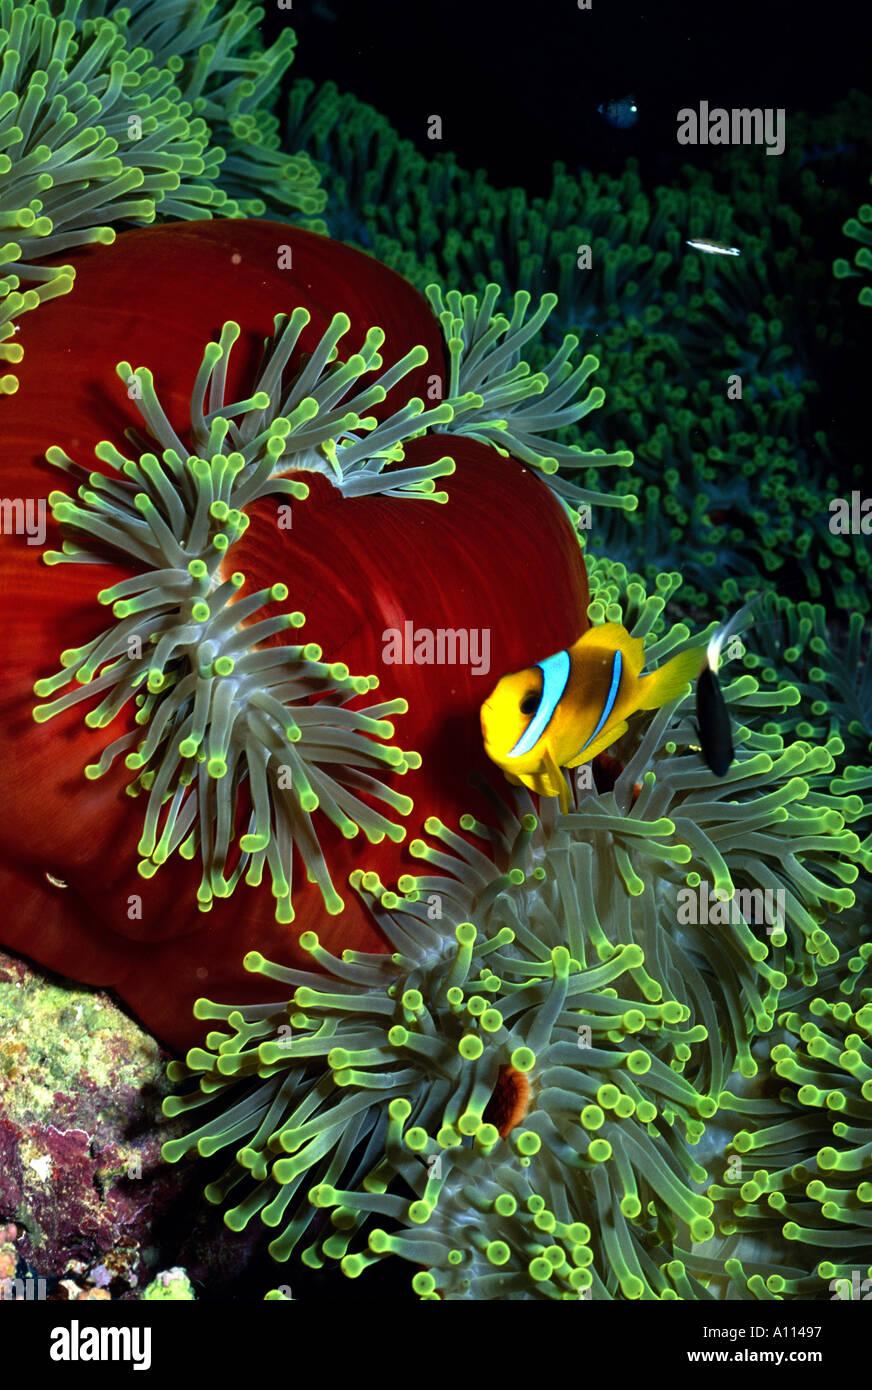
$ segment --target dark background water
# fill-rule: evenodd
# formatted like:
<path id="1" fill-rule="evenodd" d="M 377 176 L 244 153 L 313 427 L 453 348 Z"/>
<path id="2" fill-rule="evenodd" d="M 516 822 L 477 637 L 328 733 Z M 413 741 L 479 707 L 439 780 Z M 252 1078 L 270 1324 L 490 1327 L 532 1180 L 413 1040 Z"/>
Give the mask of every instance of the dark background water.
<path id="1" fill-rule="evenodd" d="M 289 23 L 300 38 L 293 74 L 334 81 L 383 112 L 402 135 L 427 150 L 426 117 L 433 112 L 443 116 L 443 144 L 467 167 L 483 167 L 497 185 L 521 184 L 533 195 L 547 191 L 552 160 L 616 173 L 629 155 L 639 159 L 643 175 L 664 179 L 689 157 L 703 168 L 716 151 L 676 145 L 676 111 L 705 99 L 712 105 L 785 107 L 789 131 L 791 112 L 822 113 L 853 87 L 869 90 L 871 24 L 868 7 L 840 0 L 825 5 L 774 0 L 662 0 L 593 0 L 592 11 L 580 11 L 575 0 L 543 0 L 536 4 L 486 0 L 295 0 L 292 11 L 277 11 L 272 2 L 263 25 L 270 37 Z M 613 130 L 598 113 L 599 104 L 633 92 L 641 117 L 632 131 Z"/>

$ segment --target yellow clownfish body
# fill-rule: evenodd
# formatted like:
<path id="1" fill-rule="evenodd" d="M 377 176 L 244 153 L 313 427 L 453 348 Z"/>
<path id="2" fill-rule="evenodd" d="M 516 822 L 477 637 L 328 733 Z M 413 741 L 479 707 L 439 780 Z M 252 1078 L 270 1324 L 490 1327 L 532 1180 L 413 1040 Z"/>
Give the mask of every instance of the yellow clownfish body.
<path id="1" fill-rule="evenodd" d="M 512 783 L 521 783 L 539 795 L 559 796 L 563 813 L 569 808 L 569 791 L 561 768 L 585 764 L 617 740 L 627 730 L 627 718 L 636 711 L 656 709 L 678 695 L 699 672 L 702 650 L 695 648 L 681 653 L 650 674 L 639 676 L 644 662 L 644 642 L 631 636 L 622 625 L 610 622 L 592 627 L 571 647 L 525 670 L 502 677 L 480 711 L 485 751 Z"/>

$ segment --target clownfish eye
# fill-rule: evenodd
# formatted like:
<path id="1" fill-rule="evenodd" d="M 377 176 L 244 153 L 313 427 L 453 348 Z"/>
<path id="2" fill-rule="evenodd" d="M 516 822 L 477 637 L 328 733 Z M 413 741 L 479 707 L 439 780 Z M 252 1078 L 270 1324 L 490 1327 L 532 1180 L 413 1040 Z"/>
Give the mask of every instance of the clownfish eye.
<path id="1" fill-rule="evenodd" d="M 527 693 L 521 702 L 520 707 L 520 712 L 525 715 L 534 715 L 539 706 L 541 698 L 541 694 L 533 691 Z"/>

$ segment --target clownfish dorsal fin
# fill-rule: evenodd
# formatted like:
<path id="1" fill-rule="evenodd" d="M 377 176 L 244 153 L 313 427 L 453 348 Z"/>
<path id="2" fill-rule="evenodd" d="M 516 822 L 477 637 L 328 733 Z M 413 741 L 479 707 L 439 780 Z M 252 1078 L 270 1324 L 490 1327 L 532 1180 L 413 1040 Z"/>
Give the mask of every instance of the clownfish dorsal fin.
<path id="1" fill-rule="evenodd" d="M 576 643 L 571 651 L 581 657 L 603 649 L 621 652 L 623 668 L 634 677 L 638 676 L 644 664 L 644 644 L 642 639 L 633 638 L 623 625 L 615 622 L 608 622 L 592 626 Z"/>

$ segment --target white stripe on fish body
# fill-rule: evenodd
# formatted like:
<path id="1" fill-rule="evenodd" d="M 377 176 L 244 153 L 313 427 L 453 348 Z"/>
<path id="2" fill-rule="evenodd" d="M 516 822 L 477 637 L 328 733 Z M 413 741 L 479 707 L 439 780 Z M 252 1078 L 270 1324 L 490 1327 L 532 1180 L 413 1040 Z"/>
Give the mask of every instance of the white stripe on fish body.
<path id="1" fill-rule="evenodd" d="M 516 758 L 526 755 L 536 744 L 547 728 L 556 709 L 568 686 L 571 668 L 569 652 L 564 649 L 536 664 L 543 674 L 543 687 L 539 706 L 522 736 L 506 756 Z"/>

